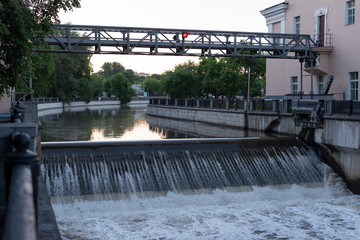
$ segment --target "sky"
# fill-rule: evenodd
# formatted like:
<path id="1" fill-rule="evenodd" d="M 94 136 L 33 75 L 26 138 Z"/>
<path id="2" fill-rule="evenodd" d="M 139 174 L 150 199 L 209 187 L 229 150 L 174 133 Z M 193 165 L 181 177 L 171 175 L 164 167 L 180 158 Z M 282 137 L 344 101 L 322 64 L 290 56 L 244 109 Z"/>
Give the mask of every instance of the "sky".
<path id="1" fill-rule="evenodd" d="M 62 12 L 59 14 L 61 23 L 69 23 L 77 25 L 115 26 L 132 27 L 164 28 L 204 30 L 217 30 L 247 32 L 267 32 L 267 28 L 264 17 L 260 13 L 261 10 L 279 3 L 283 2 L 283 0 L 228 0 L 222 1 L 216 0 L 133 0 L 129 1 L 115 0 L 80 0 L 81 7 L 69 12 Z M 143 72 L 151 74 L 157 73 L 160 74 L 167 70 L 172 70 L 176 64 L 180 64 L 189 60 L 197 62 L 198 57 L 160 56 L 120 55 L 93 55 L 92 62 L 94 72 L 98 72 L 104 62 L 120 62 L 125 68 L 134 70 L 136 72 Z"/>

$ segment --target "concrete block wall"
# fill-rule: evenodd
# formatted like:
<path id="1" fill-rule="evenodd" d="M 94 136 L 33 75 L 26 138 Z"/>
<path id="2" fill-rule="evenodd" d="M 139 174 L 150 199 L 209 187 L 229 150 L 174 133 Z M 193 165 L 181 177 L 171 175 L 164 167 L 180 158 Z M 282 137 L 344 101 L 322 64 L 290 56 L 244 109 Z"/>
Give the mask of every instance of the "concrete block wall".
<path id="1" fill-rule="evenodd" d="M 324 128 L 317 130 L 317 134 L 316 138 L 317 142 L 343 147 L 352 148 L 360 150 L 360 117 L 356 118 L 352 117 L 353 118 L 342 116 L 340 120 L 335 114 L 331 116 L 324 116 Z"/>

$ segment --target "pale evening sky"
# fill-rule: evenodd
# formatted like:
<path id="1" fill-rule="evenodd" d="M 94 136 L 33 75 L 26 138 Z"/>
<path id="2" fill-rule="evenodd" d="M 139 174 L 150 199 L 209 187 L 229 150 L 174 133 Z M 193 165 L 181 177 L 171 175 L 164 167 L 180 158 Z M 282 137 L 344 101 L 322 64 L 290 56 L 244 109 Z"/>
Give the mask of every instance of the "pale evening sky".
<path id="1" fill-rule="evenodd" d="M 60 13 L 60 19 L 62 23 L 68 23 L 80 25 L 120 26 L 129 27 L 168 28 L 187 29 L 236 31 L 257 32 L 267 32 L 267 28 L 265 22 L 265 18 L 261 15 L 259 11 L 279 3 L 283 2 L 283 0 L 225 0 L 221 1 L 209 0 L 183 0 L 179 1 L 165 0 L 133 0 L 129 1 L 113 0 L 81 0 L 81 7 L 70 12 L 64 13 Z M 191 60 L 197 62 L 198 57 L 158 56 L 110 55 L 93 55 L 92 60 L 94 72 L 98 71 L 104 62 L 119 62 L 127 68 L 137 72 L 156 73 L 160 74 L 167 70 L 172 70 L 175 65 Z"/>

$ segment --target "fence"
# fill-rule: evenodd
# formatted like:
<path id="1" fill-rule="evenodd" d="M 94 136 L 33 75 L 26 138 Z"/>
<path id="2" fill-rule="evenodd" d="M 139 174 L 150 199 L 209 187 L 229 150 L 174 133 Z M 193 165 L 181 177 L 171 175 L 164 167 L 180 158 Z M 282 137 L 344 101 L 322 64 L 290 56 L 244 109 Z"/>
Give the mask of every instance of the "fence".
<path id="1" fill-rule="evenodd" d="M 264 111 L 269 112 L 296 113 L 302 113 L 309 114 L 315 108 L 319 101 L 313 100 L 279 100 L 258 98 L 252 99 L 248 102 L 247 100 L 213 99 L 177 99 L 155 98 L 150 98 L 149 103 L 151 105 L 194 108 L 227 110 L 232 111 Z M 331 100 L 329 101 L 325 101 L 321 109 L 321 113 L 328 115 L 339 114 L 360 115 L 360 101 L 339 101 Z"/>

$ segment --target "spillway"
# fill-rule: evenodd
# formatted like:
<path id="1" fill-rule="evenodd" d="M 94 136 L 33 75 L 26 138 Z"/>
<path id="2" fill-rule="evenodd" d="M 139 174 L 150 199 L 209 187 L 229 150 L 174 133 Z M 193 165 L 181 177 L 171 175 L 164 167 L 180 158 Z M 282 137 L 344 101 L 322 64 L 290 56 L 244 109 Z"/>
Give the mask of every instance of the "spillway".
<path id="1" fill-rule="evenodd" d="M 169 191 L 178 191 L 202 189 L 222 189 L 232 187 L 260 186 L 271 185 L 317 183 L 323 182 L 323 164 L 313 149 L 298 142 L 294 138 L 282 137 L 284 138 L 220 139 L 202 139 L 123 142 L 85 142 L 47 143 L 42 144 L 42 172 L 51 196 L 103 195 Z"/>

